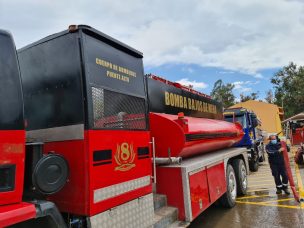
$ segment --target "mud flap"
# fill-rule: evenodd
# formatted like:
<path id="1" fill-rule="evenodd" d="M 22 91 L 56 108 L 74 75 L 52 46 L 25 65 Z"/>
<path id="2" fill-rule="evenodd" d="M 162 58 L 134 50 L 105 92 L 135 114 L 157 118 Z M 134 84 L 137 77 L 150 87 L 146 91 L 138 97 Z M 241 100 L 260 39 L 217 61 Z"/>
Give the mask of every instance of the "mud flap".
<path id="1" fill-rule="evenodd" d="M 281 141 L 281 143 L 283 150 L 283 154 L 285 166 L 288 177 L 288 178 L 290 185 L 292 191 L 295 199 L 298 202 L 300 202 L 299 195 L 297 191 L 296 190 L 295 184 L 293 178 L 288 155 L 286 142 Z"/>

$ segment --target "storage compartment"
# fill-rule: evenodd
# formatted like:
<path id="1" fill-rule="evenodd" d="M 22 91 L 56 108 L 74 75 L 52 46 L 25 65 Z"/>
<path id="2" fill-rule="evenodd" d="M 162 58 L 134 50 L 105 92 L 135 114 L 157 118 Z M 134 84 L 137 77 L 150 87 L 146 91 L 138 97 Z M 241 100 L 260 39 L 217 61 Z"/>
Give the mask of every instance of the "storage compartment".
<path id="1" fill-rule="evenodd" d="M 239 150 L 239 149 L 232 148 L 226 150 L 216 151 L 212 154 L 205 154 L 184 160 L 179 164 L 174 164 L 163 166 L 159 166 L 156 171 L 157 177 L 157 193 L 167 195 L 168 206 L 178 207 L 179 220 L 184 221 L 191 222 L 220 197 L 226 190 L 226 182 L 225 177 L 223 156 L 225 156 L 225 152 L 229 153 L 230 151 Z"/>
<path id="2" fill-rule="evenodd" d="M 218 198 L 226 192 L 226 182 L 224 166 L 224 162 L 222 162 L 218 164 L 210 167 L 207 169 L 207 173 L 209 188 L 209 193 L 211 202 L 215 202 Z"/>
<path id="3" fill-rule="evenodd" d="M 189 175 L 189 180 L 190 194 L 191 200 L 192 216 L 195 218 L 197 216 L 210 205 L 209 194 L 208 187 L 207 174 L 206 170 L 203 168 L 190 172 Z"/>
<path id="4" fill-rule="evenodd" d="M 218 150 L 211 153 L 204 154 L 194 157 L 185 159 L 184 158 L 180 164 L 172 164 L 161 166 L 157 166 L 156 171 L 157 178 L 156 187 L 157 193 L 167 195 L 168 206 L 173 206 L 178 208 L 179 220 L 189 222 L 193 221 L 200 214 L 221 197 L 226 191 L 225 160 L 242 154 L 246 154 L 246 148 L 227 148 L 229 149 Z"/>

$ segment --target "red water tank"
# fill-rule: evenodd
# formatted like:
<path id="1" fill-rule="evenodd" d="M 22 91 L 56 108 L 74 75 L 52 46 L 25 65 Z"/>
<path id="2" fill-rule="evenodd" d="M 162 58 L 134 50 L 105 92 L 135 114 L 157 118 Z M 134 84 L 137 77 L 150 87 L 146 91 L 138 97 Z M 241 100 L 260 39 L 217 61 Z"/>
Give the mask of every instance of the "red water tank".
<path id="1" fill-rule="evenodd" d="M 224 148 L 230 147 L 242 139 L 244 133 L 241 125 L 237 123 L 231 123 L 224 121 L 211 119 L 188 117 L 174 115 L 155 113 L 150 113 L 150 122 L 151 136 L 155 138 L 156 153 L 156 157 L 189 157 L 208 152 Z"/>

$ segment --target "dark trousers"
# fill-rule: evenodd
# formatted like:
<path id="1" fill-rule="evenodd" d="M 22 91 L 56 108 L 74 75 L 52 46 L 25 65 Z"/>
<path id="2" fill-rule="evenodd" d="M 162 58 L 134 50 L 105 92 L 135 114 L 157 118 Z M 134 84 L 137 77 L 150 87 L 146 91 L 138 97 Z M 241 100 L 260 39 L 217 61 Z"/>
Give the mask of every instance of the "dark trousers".
<path id="1" fill-rule="evenodd" d="M 288 176 L 287 176 L 285 167 L 284 163 L 274 163 L 270 162 L 270 166 L 272 173 L 272 174 L 274 178 L 277 189 L 286 189 L 288 186 Z"/>

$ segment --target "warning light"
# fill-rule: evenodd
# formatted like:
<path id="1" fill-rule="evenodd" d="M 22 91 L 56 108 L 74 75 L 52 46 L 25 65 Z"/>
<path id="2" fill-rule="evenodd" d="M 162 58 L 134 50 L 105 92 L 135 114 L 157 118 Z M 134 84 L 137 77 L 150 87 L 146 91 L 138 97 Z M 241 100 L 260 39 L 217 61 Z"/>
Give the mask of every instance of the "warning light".
<path id="1" fill-rule="evenodd" d="M 76 25 L 69 25 L 68 29 L 70 33 L 71 32 L 72 34 L 72 32 L 76 32 L 78 30 L 78 26 Z"/>

